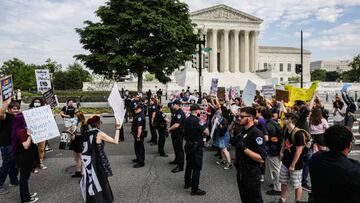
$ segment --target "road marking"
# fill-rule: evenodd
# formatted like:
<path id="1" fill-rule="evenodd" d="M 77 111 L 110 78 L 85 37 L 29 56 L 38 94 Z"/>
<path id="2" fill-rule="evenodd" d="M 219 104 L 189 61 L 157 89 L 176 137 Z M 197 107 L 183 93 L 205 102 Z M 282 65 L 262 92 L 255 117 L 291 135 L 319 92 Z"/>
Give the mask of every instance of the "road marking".
<path id="1" fill-rule="evenodd" d="M 349 155 L 353 156 L 356 155 L 360 155 L 360 150 L 352 150 Z"/>

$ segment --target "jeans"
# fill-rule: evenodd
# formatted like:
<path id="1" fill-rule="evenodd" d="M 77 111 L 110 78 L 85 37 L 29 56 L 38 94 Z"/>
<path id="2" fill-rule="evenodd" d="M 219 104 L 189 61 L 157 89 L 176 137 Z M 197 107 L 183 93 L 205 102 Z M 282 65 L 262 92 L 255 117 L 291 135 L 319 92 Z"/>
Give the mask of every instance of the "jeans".
<path id="1" fill-rule="evenodd" d="M 7 176 L 9 175 L 11 185 L 12 184 L 13 184 L 17 185 L 18 183 L 19 182 L 17 177 L 18 173 L 18 169 L 16 166 L 16 161 L 13 159 L 12 154 L 12 150 L 11 145 L 7 145 L 9 146 L 1 146 L 0 148 L 2 156 L 2 165 L 0 169 L 0 187 L 2 187 L 5 181 Z"/>
<path id="2" fill-rule="evenodd" d="M 30 200 L 30 195 L 28 182 L 30 177 L 31 172 L 25 172 L 24 170 L 20 170 L 20 194 L 21 202 L 25 202 Z"/>
<path id="3" fill-rule="evenodd" d="M 309 174 L 309 170 L 308 163 L 312 155 L 312 150 L 309 149 L 307 153 L 305 154 L 303 158 L 304 158 L 304 164 L 302 178 L 302 185 L 307 185 L 308 181 L 307 180 Z"/>

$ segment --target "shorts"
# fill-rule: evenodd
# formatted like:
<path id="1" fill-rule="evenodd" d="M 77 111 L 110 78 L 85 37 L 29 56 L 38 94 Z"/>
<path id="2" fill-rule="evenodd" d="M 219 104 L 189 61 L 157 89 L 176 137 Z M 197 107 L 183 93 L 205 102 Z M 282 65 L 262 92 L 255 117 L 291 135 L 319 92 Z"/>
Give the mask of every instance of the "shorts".
<path id="1" fill-rule="evenodd" d="M 315 143 L 322 146 L 325 146 L 324 139 L 324 134 L 315 134 L 311 135 L 313 139 L 314 143 L 315 145 Z"/>
<path id="2" fill-rule="evenodd" d="M 294 172 L 290 172 L 288 168 L 282 164 L 281 165 L 279 181 L 281 184 L 288 185 L 289 182 L 295 189 L 302 187 L 302 169 L 300 170 L 295 170 Z"/>

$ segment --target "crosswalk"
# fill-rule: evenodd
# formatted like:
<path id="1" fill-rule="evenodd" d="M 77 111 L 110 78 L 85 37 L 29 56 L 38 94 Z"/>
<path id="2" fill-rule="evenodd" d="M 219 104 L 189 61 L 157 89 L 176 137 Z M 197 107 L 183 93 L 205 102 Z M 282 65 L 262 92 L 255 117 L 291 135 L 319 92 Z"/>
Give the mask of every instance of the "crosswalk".
<path id="1" fill-rule="evenodd" d="M 353 126 L 352 131 L 354 135 L 355 139 L 355 145 L 360 145 L 360 137 L 359 126 L 360 118 L 360 114 L 356 114 L 355 117 L 358 119 L 354 122 Z M 331 116 L 328 118 L 328 122 L 331 127 L 334 123 L 333 117 Z M 360 155 L 360 150 L 359 153 Z"/>

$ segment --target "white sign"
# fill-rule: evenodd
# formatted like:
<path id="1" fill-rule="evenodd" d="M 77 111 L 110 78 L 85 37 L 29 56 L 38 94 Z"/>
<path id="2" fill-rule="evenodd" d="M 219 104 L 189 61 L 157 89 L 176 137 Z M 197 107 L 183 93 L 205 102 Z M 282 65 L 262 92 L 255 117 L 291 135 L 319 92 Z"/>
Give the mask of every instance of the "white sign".
<path id="1" fill-rule="evenodd" d="M 116 83 L 115 83 L 109 96 L 108 101 L 113 110 L 114 114 L 114 117 L 119 120 L 120 124 L 122 125 L 126 111 L 124 106 L 124 102 L 121 96 L 120 95 L 119 90 Z"/>
<path id="2" fill-rule="evenodd" d="M 242 99 L 246 106 L 252 106 L 252 104 L 256 95 L 256 84 L 249 80 L 248 80 L 242 95 Z"/>
<path id="3" fill-rule="evenodd" d="M 49 105 L 31 109 L 23 111 L 23 113 L 27 127 L 33 131 L 32 139 L 35 144 L 41 142 L 54 138 L 59 136 L 60 134 L 58 127 L 55 120 L 51 109 Z"/>
<path id="4" fill-rule="evenodd" d="M 270 97 L 275 96 L 276 92 L 275 91 L 274 85 L 264 85 L 266 86 L 262 86 L 262 92 L 263 96 L 267 97 L 268 98 L 272 98 Z"/>
<path id="5" fill-rule="evenodd" d="M 215 96 L 217 95 L 218 87 L 218 79 L 216 78 L 212 78 L 210 91 L 210 95 Z"/>
<path id="6" fill-rule="evenodd" d="M 199 98 L 192 95 L 191 94 L 188 100 L 189 101 L 194 100 L 195 104 L 197 103 Z"/>
<path id="7" fill-rule="evenodd" d="M 35 72 L 37 84 L 37 88 L 38 92 L 45 92 L 51 89 L 51 82 L 50 77 L 49 70 L 45 69 L 36 69 Z"/>

